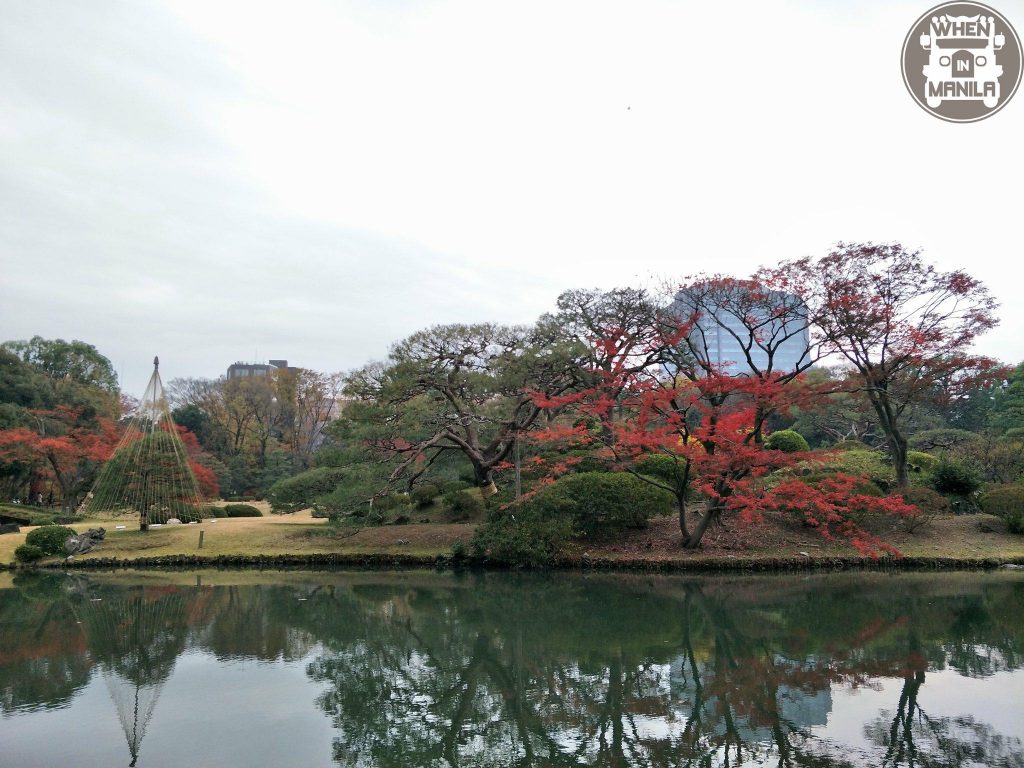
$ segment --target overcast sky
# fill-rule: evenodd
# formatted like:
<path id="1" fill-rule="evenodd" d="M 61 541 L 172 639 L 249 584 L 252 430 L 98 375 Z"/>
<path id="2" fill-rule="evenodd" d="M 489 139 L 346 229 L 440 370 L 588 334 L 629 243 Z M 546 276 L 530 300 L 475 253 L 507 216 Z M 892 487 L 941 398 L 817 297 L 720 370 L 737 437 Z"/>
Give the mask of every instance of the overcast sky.
<path id="1" fill-rule="evenodd" d="M 963 268 L 987 283 L 1001 303 L 1002 326 L 981 339 L 980 350 L 1009 361 L 1024 360 L 1024 297 L 1021 238 L 1024 167 L 1024 93 L 987 121 L 963 125 L 939 121 L 917 106 L 903 86 L 899 66 L 902 38 L 932 2 L 598 2 L 447 0 L 436 2 L 288 2 L 1 0 L 0 19 L 0 339 L 40 336 L 85 339 L 113 361 L 127 390 L 140 395 L 156 353 L 164 376 L 218 376 L 232 361 L 278 358 L 319 370 L 345 370 L 385 355 L 390 343 L 428 324 L 461 321 L 531 322 L 566 288 L 646 284 L 707 270 L 745 274 L 760 264 L 823 252 L 835 241 L 901 241 L 946 268 Z M 1024 0 L 997 0 L 996 8 L 1024 31 Z"/>

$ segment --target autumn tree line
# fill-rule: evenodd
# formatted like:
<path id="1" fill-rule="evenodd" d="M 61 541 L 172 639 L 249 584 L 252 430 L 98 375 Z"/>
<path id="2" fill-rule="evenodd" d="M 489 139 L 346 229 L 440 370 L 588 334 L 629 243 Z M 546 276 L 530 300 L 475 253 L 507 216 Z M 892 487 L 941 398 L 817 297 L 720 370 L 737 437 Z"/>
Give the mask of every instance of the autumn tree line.
<path id="1" fill-rule="evenodd" d="M 789 261 L 742 277 L 696 274 L 664 289 L 566 290 L 554 310 L 528 326 L 450 324 L 428 327 L 393 345 L 387 359 L 370 363 L 345 378 L 346 410 L 330 428 L 320 467 L 272 489 L 272 500 L 281 511 L 312 504 L 319 513 L 363 523 L 427 520 L 440 503 L 450 519 L 484 519 L 475 543 L 476 554 L 511 560 L 547 559 L 570 537 L 614 534 L 644 525 L 648 511 L 675 514 L 684 547 L 698 547 L 709 527 L 727 519 L 754 524 L 770 517 L 797 520 L 872 555 L 896 554 L 869 521 L 894 516 L 912 528 L 935 512 L 976 509 L 982 483 L 1012 484 L 1021 478 L 1024 368 L 1014 369 L 973 351 L 975 340 L 997 323 L 995 302 L 985 286 L 961 270 L 944 272 L 901 245 L 841 244 L 822 257 Z M 727 364 L 714 355 L 714 338 L 728 337 L 740 353 Z M 1011 512 L 1021 507 L 1020 487 L 998 497 Z M 810 340 L 794 361 L 792 351 L 803 337 Z"/>
<path id="2" fill-rule="evenodd" d="M 297 370 L 232 380 L 177 379 L 168 386 L 176 421 L 191 433 L 225 496 L 265 496 L 279 513 L 312 507 L 315 513 L 359 525 L 427 520 L 481 520 L 475 550 L 497 558 L 514 541 L 512 557 L 549 558 L 567 538 L 617 534 L 660 512 L 676 515 L 683 547 L 698 547 L 709 527 L 728 519 L 754 524 L 769 518 L 793 519 L 872 554 L 895 553 L 864 520 L 894 516 L 912 526 L 932 512 L 977 508 L 979 490 L 993 490 L 1012 524 L 1024 461 L 1024 365 L 1014 368 L 974 352 L 975 340 L 997 323 L 996 304 L 986 287 L 962 270 L 944 272 L 899 244 L 840 244 L 825 255 L 786 262 L 743 276 L 696 274 L 660 289 L 566 290 L 553 309 L 531 325 L 457 324 L 431 326 L 393 345 L 387 357 L 342 376 Z M 81 493 L 106 444 L 83 439 L 113 428 L 129 404 L 120 403 L 110 364 L 89 345 L 35 340 L 5 344 L 0 370 L 0 478 L 8 490 L 54 479 L 59 472 L 42 442 L 60 437 L 77 448 L 67 457 L 81 481 L 67 486 L 67 494 Z M 726 365 L 714 355 L 715 340 L 727 338 L 738 353 Z"/>
<path id="3" fill-rule="evenodd" d="M 19 502 L 72 514 L 95 482 L 100 468 L 110 458 L 140 403 L 120 391 L 111 362 L 93 346 L 80 341 L 66 342 L 35 337 L 27 341 L 11 341 L 0 346 L 0 502 Z M 166 393 L 188 455 L 190 467 L 206 497 L 262 497 L 275 482 L 313 466 L 313 454 L 323 440 L 323 428 L 336 415 L 342 376 L 293 367 L 250 379 L 174 379 Z"/>

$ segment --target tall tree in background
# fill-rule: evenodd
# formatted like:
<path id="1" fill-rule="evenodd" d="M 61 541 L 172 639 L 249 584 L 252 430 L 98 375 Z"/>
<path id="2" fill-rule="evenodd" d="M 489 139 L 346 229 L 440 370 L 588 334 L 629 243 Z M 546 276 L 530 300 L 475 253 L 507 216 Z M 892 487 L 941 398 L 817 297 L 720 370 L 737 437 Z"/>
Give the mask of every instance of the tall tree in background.
<path id="1" fill-rule="evenodd" d="M 970 349 L 977 336 L 996 325 L 996 303 L 982 284 L 962 271 L 943 272 L 924 262 L 919 251 L 911 251 L 898 244 L 865 244 L 840 244 L 825 257 L 800 259 L 764 272 L 774 284 L 801 296 L 807 303 L 824 352 L 840 355 L 855 367 L 858 388 L 866 394 L 882 429 L 900 488 L 908 487 L 906 416 L 910 407 L 927 401 L 948 402 L 977 387 L 980 381 L 1001 375 L 993 360 L 970 353 Z"/>
<path id="2" fill-rule="evenodd" d="M 37 336 L 28 341 L 11 341 L 0 345 L 0 490 L 9 497 L 27 495 L 34 499 L 40 492 L 49 499 L 51 488 L 67 512 L 72 511 L 95 477 L 98 467 L 109 455 L 117 441 L 116 420 L 121 416 L 121 404 L 111 363 L 92 346 L 78 341 L 47 340 Z"/>
<path id="3" fill-rule="evenodd" d="M 84 342 L 75 340 L 67 342 L 62 339 L 49 340 L 36 336 L 26 341 L 9 341 L 4 343 L 3 347 L 55 380 L 69 379 L 113 393 L 118 391 L 117 378 L 110 361 L 93 346 Z"/>
<path id="4" fill-rule="evenodd" d="M 339 400 L 344 383 L 344 377 L 339 373 L 327 374 L 306 369 L 298 369 L 295 376 L 294 399 L 294 415 L 286 435 L 286 442 L 290 445 L 296 469 L 311 467 L 313 454 L 323 441 L 325 427 L 338 416 L 340 408 Z"/>

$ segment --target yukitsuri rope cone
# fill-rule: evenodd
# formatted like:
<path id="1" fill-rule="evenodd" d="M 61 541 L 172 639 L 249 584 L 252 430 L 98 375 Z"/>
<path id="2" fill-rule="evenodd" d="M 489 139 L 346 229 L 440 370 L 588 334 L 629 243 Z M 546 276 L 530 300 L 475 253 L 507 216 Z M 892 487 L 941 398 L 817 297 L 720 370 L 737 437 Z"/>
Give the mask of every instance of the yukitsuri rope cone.
<path id="1" fill-rule="evenodd" d="M 154 369 L 141 403 L 109 461 L 103 467 L 92 490 L 87 496 L 79 511 L 88 517 L 106 517 L 138 514 L 140 529 L 145 530 L 152 524 L 163 524 L 173 519 L 182 523 L 201 520 L 202 500 L 197 481 L 189 465 L 187 452 L 171 416 L 159 371 L 159 359 L 154 357 Z"/>

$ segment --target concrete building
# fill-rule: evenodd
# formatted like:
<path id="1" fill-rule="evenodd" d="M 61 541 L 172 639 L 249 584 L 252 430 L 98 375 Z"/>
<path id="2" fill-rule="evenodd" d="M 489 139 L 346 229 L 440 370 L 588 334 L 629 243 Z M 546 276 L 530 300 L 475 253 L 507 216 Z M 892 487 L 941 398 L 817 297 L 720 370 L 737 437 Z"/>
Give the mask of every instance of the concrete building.
<path id="1" fill-rule="evenodd" d="M 288 369 L 288 360 L 276 359 L 278 360 L 270 360 L 266 363 L 257 363 L 235 362 L 228 367 L 226 376 L 229 380 L 237 378 L 256 376 L 268 376 L 272 371 L 280 369 Z"/>
<path id="2" fill-rule="evenodd" d="M 712 363 L 720 372 L 731 375 L 740 375 L 751 372 L 752 367 L 764 373 L 771 358 L 773 372 L 788 372 L 807 365 L 809 360 L 810 340 L 807 307 L 798 296 L 778 291 L 755 292 L 738 286 L 727 291 L 706 292 L 697 287 L 685 288 L 678 293 L 673 305 L 675 314 L 681 318 L 696 317 L 695 324 L 687 339 L 698 358 Z"/>

